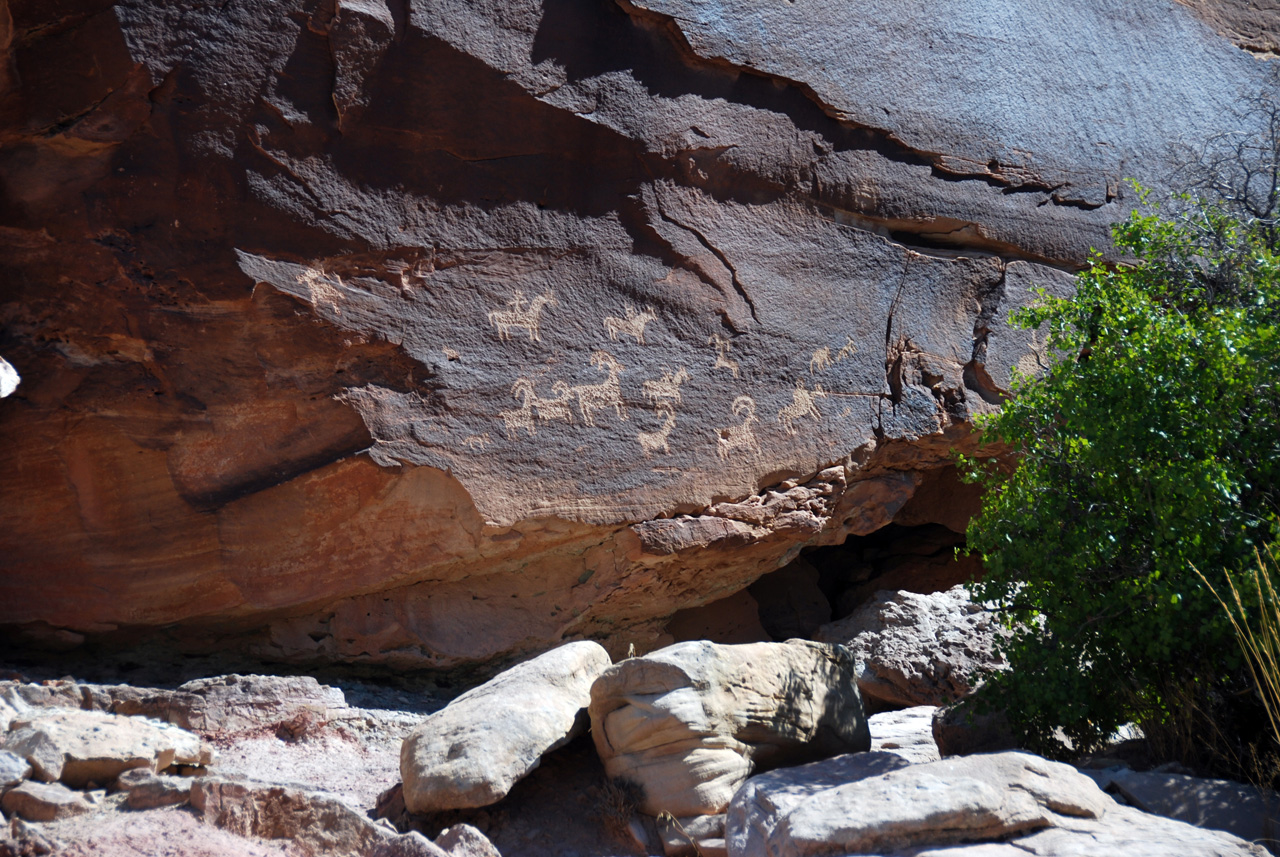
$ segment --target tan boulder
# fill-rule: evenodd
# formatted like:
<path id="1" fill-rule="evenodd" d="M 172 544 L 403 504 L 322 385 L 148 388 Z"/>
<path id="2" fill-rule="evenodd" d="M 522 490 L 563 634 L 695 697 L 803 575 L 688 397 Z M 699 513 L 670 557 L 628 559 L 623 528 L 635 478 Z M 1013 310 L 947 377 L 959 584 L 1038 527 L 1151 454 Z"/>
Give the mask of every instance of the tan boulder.
<path id="1" fill-rule="evenodd" d="M 31 821 L 45 822 L 63 819 L 90 812 L 93 806 L 81 794 L 56 783 L 43 783 L 28 781 L 6 792 L 0 802 L 5 813 Z"/>
<path id="2" fill-rule="evenodd" d="M 490 681 L 462 695 L 418 726 L 402 744 L 401 763 L 404 803 L 411 813 L 484 806 L 500 801 L 517 781 L 536 768 L 545 754 L 564 745 L 584 730 L 586 721 L 582 714 L 590 699 L 592 684 L 611 662 L 606 651 L 593 641 L 572 642 L 511 668 Z"/>
<path id="3" fill-rule="evenodd" d="M 92 782 L 104 784 L 114 781 L 125 769 L 144 767 L 157 772 L 175 764 L 203 766 L 210 762 L 213 753 L 198 737 L 178 727 L 151 720 L 91 711 L 55 710 L 13 722 L 5 743 L 6 749 L 31 763 L 36 777 L 47 782 L 59 781 L 76 788 Z"/>
<path id="4" fill-rule="evenodd" d="M 846 649 L 794 639 L 786 643 L 761 643 L 727 646 L 703 642 L 681 643 L 640 658 L 627 659 L 606 670 L 591 690 L 592 735 L 609 777 L 634 782 L 643 790 L 642 811 L 655 815 L 668 812 L 677 817 L 722 813 L 739 786 L 755 771 L 870 748 L 870 736 L 854 676 L 854 661 Z"/>
<path id="5" fill-rule="evenodd" d="M 1115 804 L 1088 778 L 1069 766 L 1021 753 L 1005 753 L 986 756 L 974 756 L 906 767 L 884 775 L 827 789 L 798 805 L 782 818 L 769 838 L 767 848 L 770 855 L 880 854 L 921 844 L 1000 839 L 1051 825 L 1061 815 L 1096 819 Z"/>

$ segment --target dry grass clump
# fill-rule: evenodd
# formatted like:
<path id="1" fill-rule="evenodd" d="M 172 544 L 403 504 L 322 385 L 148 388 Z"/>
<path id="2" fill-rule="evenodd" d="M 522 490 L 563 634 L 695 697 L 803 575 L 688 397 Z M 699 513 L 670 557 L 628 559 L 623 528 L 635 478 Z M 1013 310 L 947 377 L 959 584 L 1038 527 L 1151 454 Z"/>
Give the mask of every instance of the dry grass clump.
<path id="1" fill-rule="evenodd" d="M 1238 576 L 1226 575 L 1229 598 L 1219 594 L 1200 571 L 1196 572 L 1225 610 L 1244 655 L 1255 692 L 1266 714 L 1274 741 L 1269 753 L 1255 752 L 1251 765 L 1257 778 L 1271 780 L 1280 769 L 1280 602 L 1274 580 L 1280 573 L 1275 555 L 1268 549 L 1265 555 L 1258 553 L 1256 566 Z"/>
<path id="2" fill-rule="evenodd" d="M 632 818 L 644 801 L 645 797 L 643 786 L 631 780 L 623 778 L 607 779 L 598 791 L 593 814 L 597 817 L 605 831 L 621 842 L 629 842 L 632 838 L 629 828 Z"/>

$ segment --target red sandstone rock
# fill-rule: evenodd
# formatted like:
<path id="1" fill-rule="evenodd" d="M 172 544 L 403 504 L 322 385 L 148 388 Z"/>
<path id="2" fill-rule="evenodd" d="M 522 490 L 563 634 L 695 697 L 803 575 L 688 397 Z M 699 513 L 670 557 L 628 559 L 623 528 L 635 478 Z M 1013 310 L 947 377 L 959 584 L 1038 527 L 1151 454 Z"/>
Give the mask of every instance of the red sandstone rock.
<path id="1" fill-rule="evenodd" d="M 1157 186 L 1185 145 L 1228 127 L 1230 101 L 1267 71 L 1184 7 L 1114 2 L 979 4 L 962 15 L 923 17 L 902 3 L 799 5 L 733 2 L 714 21 L 683 0 L 607 3 L 263 0 L 164 7 L 132 0 L 5 0 L 0 7 L 0 343 L 22 383 L 0 402 L 0 622 L 48 645 L 73 646 L 92 636 L 178 626 L 172 646 L 249 646 L 270 657 L 452 667 L 545 649 L 565 638 L 599 637 L 615 652 L 655 645 L 674 612 L 731 595 L 811 546 L 873 531 L 902 514 L 958 526 L 954 509 L 910 499 L 967 439 L 969 418 L 998 403 L 1008 370 L 1040 346 L 997 324 L 1034 284 L 1060 285 L 1133 201 L 1121 179 L 1133 175 Z M 1221 29 L 1263 46 L 1266 28 L 1231 11 Z"/>

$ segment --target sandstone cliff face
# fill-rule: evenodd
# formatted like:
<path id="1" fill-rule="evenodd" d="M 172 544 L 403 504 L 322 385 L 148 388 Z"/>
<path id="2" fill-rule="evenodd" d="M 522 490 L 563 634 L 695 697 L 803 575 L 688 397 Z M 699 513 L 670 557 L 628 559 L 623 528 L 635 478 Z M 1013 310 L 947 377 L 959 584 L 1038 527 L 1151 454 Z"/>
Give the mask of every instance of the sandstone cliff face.
<path id="1" fill-rule="evenodd" d="M 652 645 L 675 610 L 733 593 L 810 546 L 874 531 L 902 515 L 921 522 L 911 497 L 969 436 L 969 419 L 1000 402 L 1014 365 L 1032 369 L 1042 343 L 1001 323 L 1036 284 L 1057 292 L 1132 203 L 1128 175 L 1157 186 L 1209 134 L 1243 127 L 1235 98 L 1262 83 L 1268 67 L 1228 39 L 1265 53 L 1270 23 L 1209 2 L 979 2 L 958 10 L 899 0 L 711 3 L 694 0 L 230 0 L 217 4 L 95 0 L 0 0 L 0 350 L 24 381 L 0 406 L 0 624 L 74 636 L 181 624 L 186 634 L 247 633 L 264 654 L 449 667 L 547 647 L 563 637 L 595 636 L 615 648 Z"/>

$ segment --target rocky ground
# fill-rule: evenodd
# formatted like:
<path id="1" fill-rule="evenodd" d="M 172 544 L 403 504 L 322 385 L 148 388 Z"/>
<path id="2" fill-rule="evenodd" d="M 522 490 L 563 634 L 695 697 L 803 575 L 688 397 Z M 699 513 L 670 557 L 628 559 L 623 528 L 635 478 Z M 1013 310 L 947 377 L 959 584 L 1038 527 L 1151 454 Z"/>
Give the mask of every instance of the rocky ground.
<path id="1" fill-rule="evenodd" d="M 132 855 L 437 857 L 665 855 L 870 853 L 906 857 L 1024 857 L 1028 854 L 1259 855 L 1273 833 L 1274 797 L 1244 785 L 1203 779 L 1175 770 L 1144 771 L 1140 740 L 1072 768 L 1017 752 L 967 753 L 1007 748 L 950 719 L 936 703 L 967 691 L 975 668 L 992 664 L 990 621 L 958 588 L 930 596 L 885 592 L 855 615 L 814 634 L 832 642 L 753 643 L 728 646 L 696 640 L 613 664 L 594 642 L 571 643 L 471 688 L 436 677 L 290 676 L 250 674 L 192 678 L 211 662 L 11 661 L 0 688 L 0 806 L 6 819 L 0 854 Z M 90 680 L 49 677 L 50 669 L 78 666 Z M 863 697 L 882 711 L 864 715 Z"/>

